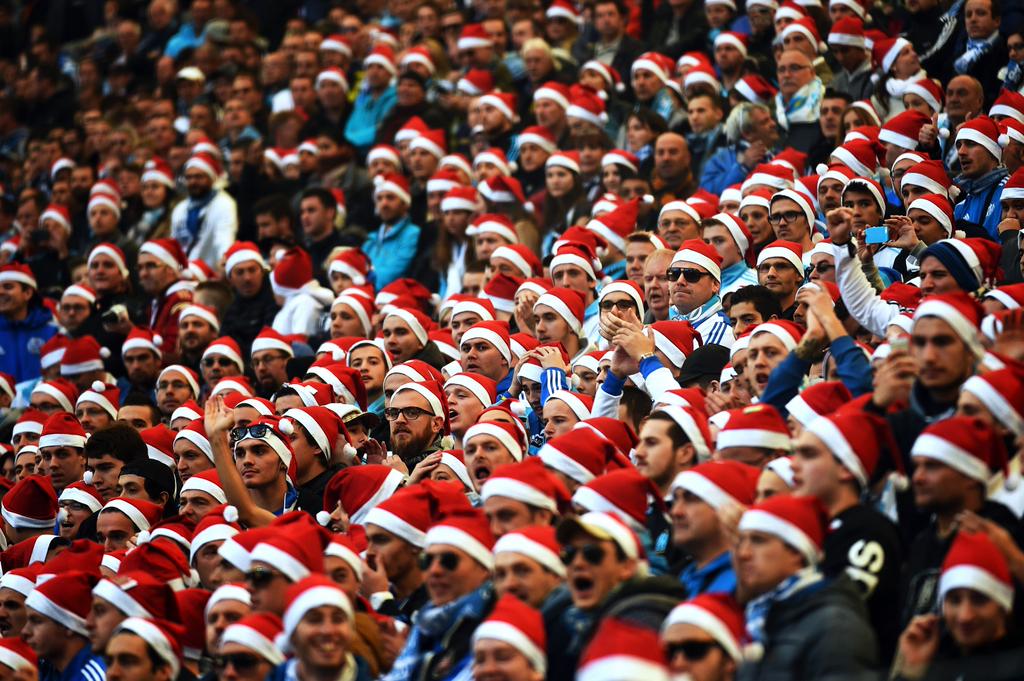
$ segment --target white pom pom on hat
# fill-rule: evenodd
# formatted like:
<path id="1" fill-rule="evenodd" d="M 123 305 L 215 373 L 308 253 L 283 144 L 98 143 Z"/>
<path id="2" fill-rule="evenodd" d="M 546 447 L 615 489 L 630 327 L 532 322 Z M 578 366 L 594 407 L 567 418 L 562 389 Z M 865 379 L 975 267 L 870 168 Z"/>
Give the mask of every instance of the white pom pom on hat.
<path id="1" fill-rule="evenodd" d="M 818 163 L 815 168 L 817 174 L 821 175 L 825 174 L 828 170 L 828 165 L 824 163 Z"/>
<path id="2" fill-rule="evenodd" d="M 111 352 L 108 348 L 104 347 L 101 347 L 99 351 L 101 358 L 106 359 L 110 357 L 111 356 Z"/>
<path id="3" fill-rule="evenodd" d="M 278 428 L 282 434 L 289 436 L 294 433 L 294 428 L 290 420 L 280 420 Z"/>
<path id="4" fill-rule="evenodd" d="M 329 523 L 332 515 L 325 511 L 321 510 L 322 511 L 317 512 L 316 517 L 317 522 L 322 526 L 326 527 Z"/>
<path id="5" fill-rule="evenodd" d="M 157 334 L 153 334 L 152 341 L 155 346 L 160 347 L 163 345 L 163 337 Z"/>
<path id="6" fill-rule="evenodd" d="M 234 523 L 238 521 L 239 515 L 237 507 L 233 505 L 229 505 L 225 507 L 222 515 L 224 519 L 227 523 Z"/>
<path id="7" fill-rule="evenodd" d="M 101 381 L 97 380 L 91 384 L 91 389 L 96 392 L 103 392 L 107 388 L 106 384 Z"/>
<path id="8" fill-rule="evenodd" d="M 93 480 L 93 471 L 86 471 L 83 475 L 83 482 L 88 485 L 91 485 Z"/>
<path id="9" fill-rule="evenodd" d="M 942 139 L 948 139 L 950 136 L 950 132 L 949 130 L 945 128 L 941 128 L 938 132 L 938 136 Z"/>

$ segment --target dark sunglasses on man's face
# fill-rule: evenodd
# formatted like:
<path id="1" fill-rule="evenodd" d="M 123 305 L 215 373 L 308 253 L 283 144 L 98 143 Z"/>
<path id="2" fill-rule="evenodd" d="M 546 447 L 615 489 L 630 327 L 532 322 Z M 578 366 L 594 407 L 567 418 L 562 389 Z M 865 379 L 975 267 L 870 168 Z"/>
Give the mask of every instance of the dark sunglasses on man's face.
<path id="1" fill-rule="evenodd" d="M 604 560 L 606 553 L 604 548 L 595 544 L 586 544 L 581 547 L 571 545 L 567 546 L 562 550 L 561 559 L 564 565 L 568 565 L 572 563 L 577 554 L 581 554 L 584 560 L 588 563 L 595 566 L 600 565 Z"/>
<path id="2" fill-rule="evenodd" d="M 253 588 L 259 589 L 267 586 L 281 574 L 268 570 L 259 568 L 255 568 L 245 573 L 245 579 L 247 583 L 251 584 Z"/>
<path id="3" fill-rule="evenodd" d="M 441 568 L 449 572 L 456 570 L 460 562 L 460 556 L 452 552 L 444 552 L 436 554 L 424 553 L 420 559 L 421 570 L 426 571 L 431 567 L 435 560 L 437 560 Z"/>
<path id="4" fill-rule="evenodd" d="M 669 268 L 666 272 L 667 277 L 670 282 L 678 281 L 681 276 L 687 283 L 696 284 L 705 276 L 710 276 L 709 273 L 700 271 L 692 268 Z"/>
<path id="5" fill-rule="evenodd" d="M 256 655 L 245 653 L 236 653 L 214 656 L 213 663 L 214 668 L 221 672 L 230 666 L 240 673 L 248 673 L 255 669 L 262 659 Z"/>
<path id="6" fill-rule="evenodd" d="M 247 438 L 258 439 L 264 438 L 271 430 L 270 426 L 263 424 L 256 424 L 254 425 L 239 427 L 235 428 L 230 431 L 230 439 L 232 443 L 240 441 Z"/>
<path id="7" fill-rule="evenodd" d="M 203 365 L 207 368 L 211 368 L 216 365 L 222 367 L 229 367 L 234 363 L 230 358 L 219 356 L 211 356 L 203 359 Z"/>
<path id="8" fill-rule="evenodd" d="M 667 660 L 671 661 L 681 654 L 687 660 L 691 662 L 696 662 L 704 659 L 708 654 L 718 644 L 713 641 L 684 641 L 676 643 L 669 643 L 664 646 L 665 655 Z"/>

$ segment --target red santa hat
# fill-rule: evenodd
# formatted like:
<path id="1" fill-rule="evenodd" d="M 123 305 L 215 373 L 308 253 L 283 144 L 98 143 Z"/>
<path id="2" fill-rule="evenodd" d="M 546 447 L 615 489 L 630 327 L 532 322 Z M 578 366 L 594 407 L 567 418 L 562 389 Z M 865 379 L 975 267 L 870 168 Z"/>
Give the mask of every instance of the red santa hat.
<path id="1" fill-rule="evenodd" d="M 512 424 L 495 421 L 472 424 L 463 437 L 463 443 L 465 447 L 474 438 L 481 436 L 488 436 L 496 439 L 508 452 L 515 461 L 522 461 L 524 455 L 525 445 L 519 431 Z"/>
<path id="2" fill-rule="evenodd" d="M 666 618 L 662 625 L 662 631 L 678 624 L 685 624 L 697 627 L 712 637 L 737 664 L 743 661 L 743 645 L 746 638 L 744 611 L 731 595 L 705 593 L 697 596 L 675 607 Z"/>
<path id="3" fill-rule="evenodd" d="M 879 138 L 881 142 L 893 144 L 903 149 L 914 150 L 918 148 L 918 135 L 921 128 L 925 125 L 931 124 L 931 117 L 915 109 L 907 109 L 886 121 L 879 133 Z"/>
<path id="4" fill-rule="evenodd" d="M 163 357 L 160 348 L 162 344 L 162 339 L 159 335 L 155 335 L 152 330 L 140 327 L 133 327 L 126 338 L 121 348 L 122 356 L 130 350 L 141 349 L 147 350 L 153 352 L 158 359 Z"/>
<path id="5" fill-rule="evenodd" d="M 469 509 L 445 517 L 431 527 L 426 534 L 424 549 L 437 545 L 453 546 L 464 552 L 490 572 L 494 565 L 493 551 L 495 540 L 486 517 L 482 512 L 476 509 Z"/>
<path id="6" fill-rule="evenodd" d="M 254 353 L 267 350 L 275 350 L 283 352 L 290 357 L 294 357 L 294 351 L 289 341 L 281 334 L 269 327 L 264 327 L 255 338 L 251 347 L 251 353 Z"/>
<path id="7" fill-rule="evenodd" d="M 550 289 L 538 298 L 534 305 L 534 311 L 539 306 L 546 306 L 550 308 L 566 321 L 572 331 L 579 336 L 582 332 L 585 308 L 583 296 L 578 291 L 566 288 L 555 287 Z"/>
<path id="8" fill-rule="evenodd" d="M 833 24 L 829 33 L 827 41 L 829 45 L 835 45 L 865 49 L 867 49 L 864 31 L 864 25 L 861 18 L 853 17 L 845 17 L 840 19 Z"/>
<path id="9" fill-rule="evenodd" d="M 633 199 L 592 220 L 586 225 L 587 229 L 593 231 L 618 250 L 624 252 L 628 235 L 636 231 L 639 208 L 639 199 Z"/>
<path id="10" fill-rule="evenodd" d="M 329 524 L 329 516 L 339 504 L 349 517 L 350 521 L 353 525 L 363 525 L 371 510 L 394 495 L 403 483 L 402 475 L 388 466 L 374 464 L 343 469 L 333 476 L 324 491 L 324 510 L 317 514 L 318 521 L 323 525 Z"/>
<path id="11" fill-rule="evenodd" d="M 1024 97 L 1021 93 L 1003 89 L 993 104 L 988 114 L 990 117 L 999 116 L 1007 117 L 1014 120 L 1019 123 L 1024 124 Z"/>
<path id="12" fill-rule="evenodd" d="M 908 185 L 924 188 L 930 193 L 951 196 L 955 196 L 959 190 L 954 186 L 941 161 L 933 160 L 927 160 L 911 167 L 904 175 L 901 180 L 901 187 Z"/>
<path id="13" fill-rule="evenodd" d="M 696 496 L 713 508 L 718 509 L 728 504 L 735 504 L 745 507 L 754 503 L 758 478 L 761 470 L 736 461 L 723 460 L 702 463 L 689 470 L 679 473 L 671 484 L 670 493 L 674 494 L 676 490 L 683 490 Z"/>
<path id="14" fill-rule="evenodd" d="M 421 45 L 417 45 L 407 50 L 400 60 L 400 66 L 403 68 L 411 64 L 419 64 L 425 67 L 429 74 L 433 75 L 436 71 L 436 66 L 432 55 L 427 47 Z"/>
<path id="15" fill-rule="evenodd" d="M 563 474 L 581 484 L 588 482 L 604 472 L 609 461 L 616 457 L 617 451 L 613 443 L 589 429 L 575 429 L 569 433 L 551 439 L 542 446 L 538 455 L 546 466 Z"/>
<path id="16" fill-rule="evenodd" d="M 759 531 L 775 536 L 802 555 L 809 565 L 818 565 L 823 555 L 823 545 L 825 534 L 825 513 L 819 501 L 814 497 L 774 496 L 751 507 L 742 516 L 738 527 L 739 531 Z"/>
<path id="17" fill-rule="evenodd" d="M 268 564 L 278 570 L 291 582 L 297 582 L 313 574 L 323 573 L 323 552 L 327 539 L 319 526 L 307 515 L 305 522 L 288 523 L 287 528 L 281 527 L 282 533 L 278 535 L 269 537 L 255 546 L 250 554 L 250 559 Z"/>
<path id="18" fill-rule="evenodd" d="M 344 592 L 333 581 L 322 575 L 311 575 L 288 587 L 285 592 L 286 607 L 283 617 L 283 630 L 276 640 L 277 647 L 283 652 L 290 653 L 292 649 L 291 639 L 301 621 L 310 610 L 326 606 L 333 606 L 342 611 L 350 623 L 354 620 L 354 611 L 351 602 Z"/>
<path id="19" fill-rule="evenodd" d="M 384 160 L 393 164 L 396 168 L 400 168 L 402 164 L 398 150 L 394 146 L 380 144 L 371 148 L 367 155 L 367 164 L 369 165 L 378 160 Z"/>
<path id="20" fill-rule="evenodd" d="M 58 503 L 65 501 L 73 501 L 87 507 L 93 513 L 98 512 L 103 506 L 105 501 L 96 488 L 81 481 L 76 481 L 63 489 L 58 499 Z"/>
<path id="21" fill-rule="evenodd" d="M 672 59 L 656 52 L 647 52 L 640 55 L 631 65 L 631 74 L 639 70 L 645 70 L 650 72 L 659 80 L 664 84 L 670 80 L 674 70 L 675 65 Z"/>
<path id="22" fill-rule="evenodd" d="M 478 101 L 478 106 L 492 106 L 505 116 L 510 122 L 514 123 L 518 122 L 519 118 L 517 112 L 517 99 L 515 94 L 502 92 L 494 90 L 480 97 Z"/>
<path id="23" fill-rule="evenodd" d="M 717 281 L 721 282 L 721 270 L 722 258 L 712 246 L 701 239 L 691 239 L 683 242 L 671 261 L 671 267 L 687 264 L 697 265 L 708 271 Z"/>
<path id="24" fill-rule="evenodd" d="M 767 260 L 776 258 L 785 260 L 799 271 L 803 271 L 802 249 L 799 244 L 793 242 L 782 240 L 777 240 L 770 243 L 762 249 L 758 255 L 757 261 L 758 267 Z"/>
<path id="25" fill-rule="evenodd" d="M 531 277 L 539 274 L 541 270 L 541 263 L 532 249 L 517 243 L 513 243 L 505 246 L 500 246 L 493 251 L 490 257 L 493 265 L 493 261 L 498 258 L 506 260 L 516 266 L 524 277 Z"/>
<path id="26" fill-rule="evenodd" d="M 513 553 L 521 555 L 533 560 L 552 573 L 562 578 L 566 577 L 566 568 L 560 557 L 561 549 L 556 537 L 555 528 L 549 525 L 545 526 L 538 526 L 525 527 L 505 534 L 495 543 L 493 552 L 496 558 L 501 553 Z"/>
<path id="27" fill-rule="evenodd" d="M 447 148 L 446 139 L 444 130 L 437 130 L 429 129 L 410 141 L 408 149 L 421 149 L 434 156 L 439 160 L 446 154 Z"/>
<path id="28" fill-rule="evenodd" d="M 999 143 L 1000 133 L 998 124 L 992 119 L 987 116 L 978 116 L 966 122 L 958 129 L 955 140 L 956 142 L 969 141 L 982 146 L 998 161 L 1002 156 L 1002 148 Z"/>
<path id="29" fill-rule="evenodd" d="M 912 457 L 924 457 L 941 462 L 967 477 L 987 485 L 996 472 L 1007 474 L 1007 453 L 1001 439 L 991 426 L 978 418 L 963 416 L 954 416 L 928 425 L 915 441 L 910 452 Z M 1016 487 L 1015 482 L 1008 481 L 1007 487 Z"/>
<path id="30" fill-rule="evenodd" d="M 246 616 L 225 628 L 220 638 L 220 645 L 232 643 L 242 646 L 252 651 L 274 666 L 280 665 L 285 661 L 285 657 L 275 644 L 275 640 L 283 632 L 283 623 L 277 615 L 269 612 L 261 611 Z"/>
<path id="31" fill-rule="evenodd" d="M 490 614 L 476 629 L 473 634 L 473 643 L 483 640 L 495 640 L 507 644 L 523 655 L 535 672 L 543 676 L 547 670 L 545 626 L 541 613 L 532 608 L 510 593 L 506 593 L 498 600 Z"/>
<path id="32" fill-rule="evenodd" d="M 698 84 L 706 84 L 712 86 L 716 91 L 721 88 L 721 84 L 714 69 L 711 67 L 703 65 L 699 65 L 690 69 L 683 78 L 683 85 L 686 89 Z M 673 81 L 666 81 L 666 85 L 670 85 Z"/>
<path id="33" fill-rule="evenodd" d="M 69 401 L 68 410 L 51 415 L 46 421 L 43 427 L 38 444 L 39 449 L 50 447 L 67 447 L 84 449 L 86 438 L 85 432 L 80 423 L 71 412 Z"/>
<path id="34" fill-rule="evenodd" d="M 34 650 L 27 644 L 19 638 L 15 637 L 0 638 L 0 662 L 17 673 L 37 670 L 39 660 Z"/>
<path id="35" fill-rule="evenodd" d="M 773 406 L 764 404 L 729 410 L 730 416 L 725 426 L 720 430 L 716 442 L 717 449 L 721 450 L 733 447 L 753 447 L 790 450 L 792 445 L 789 430 L 784 419 Z"/>
<path id="36" fill-rule="evenodd" d="M 936 317 L 946 322 L 979 359 L 986 354 L 980 338 L 980 325 L 983 312 L 975 299 L 964 292 L 957 292 L 933 295 L 924 300 L 914 312 L 914 322 L 925 317 Z M 948 240 L 953 243 L 958 240 Z"/>
<path id="37" fill-rule="evenodd" d="M 577 488 L 572 497 L 573 504 L 586 510 L 612 514 L 637 532 L 644 528 L 649 504 L 647 499 L 653 495 L 655 508 L 664 509 L 657 490 L 650 480 L 642 475 L 635 468 L 629 467 L 609 471 Z"/>
<path id="38" fill-rule="evenodd" d="M 211 180 L 216 181 L 222 173 L 221 165 L 219 160 L 211 154 L 204 152 L 200 152 L 192 155 L 185 164 L 184 170 L 195 169 L 199 170 L 209 176 Z"/>
<path id="39" fill-rule="evenodd" d="M 26 265 L 18 263 L 12 263 L 0 267 L 0 282 L 16 282 L 34 289 L 38 288 L 35 277 L 30 268 Z"/>
<path id="40" fill-rule="evenodd" d="M 943 227 L 946 233 L 947 238 L 953 235 L 954 221 L 954 217 L 953 208 L 946 196 L 938 194 L 927 194 L 917 198 L 908 206 L 908 210 L 921 210 L 927 213 Z"/>
<path id="41" fill-rule="evenodd" d="M 880 64 L 884 73 L 888 73 L 891 69 L 897 58 L 904 48 L 912 45 L 909 41 L 901 37 L 895 38 L 887 38 L 875 41 L 872 48 L 873 57 L 875 62 Z"/>
<path id="42" fill-rule="evenodd" d="M 557 515 L 569 503 L 569 493 L 560 479 L 548 472 L 541 460 L 536 457 L 530 457 L 518 463 L 499 466 L 486 481 L 481 489 L 481 499 L 485 501 L 492 497 L 503 497 L 519 501 L 533 507 L 548 510 Z M 503 430 L 500 440 L 505 437 Z M 471 429 L 483 424 L 476 424 Z"/>
<path id="43" fill-rule="evenodd" d="M 789 414 L 805 427 L 819 417 L 831 414 L 852 400 L 852 396 L 848 388 L 841 381 L 823 381 L 808 387 L 795 396 L 785 405 Z"/>
<path id="44" fill-rule="evenodd" d="M 188 260 L 179 242 L 173 239 L 156 239 L 145 242 L 139 249 L 140 255 L 145 253 L 154 257 L 175 271 L 180 271 L 188 267 Z"/>
<path id="45" fill-rule="evenodd" d="M 943 109 L 944 97 L 943 92 L 940 86 L 933 80 L 929 78 L 922 78 L 911 81 L 905 88 L 903 94 L 914 94 L 918 96 L 927 103 L 934 113 L 938 113 Z M 990 115 L 996 115 L 995 111 L 990 111 Z"/>
<path id="46" fill-rule="evenodd" d="M 107 502 L 101 512 L 110 509 L 119 511 L 129 519 L 138 531 L 148 530 L 162 518 L 163 510 L 162 506 L 142 499 L 126 498 L 118 497 Z"/>
<path id="47" fill-rule="evenodd" d="M 555 81 L 548 81 L 536 90 L 533 95 L 533 101 L 546 100 L 552 101 L 558 104 L 564 111 L 570 107 L 570 95 L 569 86 Z"/>
<path id="48" fill-rule="evenodd" d="M 457 43 L 457 49 L 460 51 L 474 49 L 478 48 L 493 47 L 494 43 L 484 28 L 482 24 L 478 23 L 464 25 L 460 33 Z"/>
<path id="49" fill-rule="evenodd" d="M 571 103 L 566 112 L 567 117 L 584 120 L 601 129 L 608 123 L 605 100 L 599 94 L 587 86 L 575 84 L 570 87 Z"/>
<path id="50" fill-rule="evenodd" d="M 711 454 L 710 446 L 711 438 L 705 413 L 691 406 L 682 406 L 674 404 L 664 404 L 656 410 L 670 417 L 683 431 L 694 447 L 700 460 L 707 460 Z"/>
<path id="51" fill-rule="evenodd" d="M 112 418 L 116 420 L 118 411 L 120 406 L 120 389 L 115 385 L 107 385 L 100 381 L 96 381 L 91 384 L 90 389 L 82 393 L 78 398 L 76 402 L 76 408 L 83 403 L 88 402 L 98 405 L 102 409 Z"/>
<path id="52" fill-rule="evenodd" d="M 482 340 L 493 345 L 511 365 L 512 357 L 508 323 L 501 321 L 482 321 L 474 325 L 462 335 L 461 344 L 477 339 Z"/>
<path id="53" fill-rule="evenodd" d="M 815 419 L 806 427 L 807 431 L 817 436 L 833 454 L 843 467 L 850 471 L 857 481 L 861 489 L 866 489 L 869 485 L 885 449 L 889 449 L 889 453 L 902 473 L 902 468 L 891 432 L 883 419 L 861 411 L 847 411 L 826 415 Z"/>
<path id="54" fill-rule="evenodd" d="M 715 49 L 722 45 L 727 45 L 732 47 L 739 51 L 745 59 L 748 53 L 748 37 L 743 34 L 731 31 L 723 31 L 715 37 L 713 45 Z"/>
<path id="55" fill-rule="evenodd" d="M 1013 578 L 1004 555 L 987 534 L 960 531 L 956 535 L 943 562 L 938 591 L 938 601 L 942 602 L 950 591 L 957 589 L 969 589 L 984 595 L 996 602 L 1006 613 L 1012 610 L 1015 590 Z"/>
<path id="56" fill-rule="evenodd" d="M 197 418 L 189 423 L 186 427 L 177 432 L 173 441 L 175 444 L 180 440 L 188 442 L 197 448 L 212 462 L 213 458 L 212 447 L 205 431 L 205 427 L 201 418 Z"/>
<path id="57" fill-rule="evenodd" d="M 583 18 L 578 9 L 571 3 L 566 0 L 554 0 L 545 12 L 545 17 L 549 19 L 565 19 L 578 25 L 583 25 Z"/>
<path id="58" fill-rule="evenodd" d="M 804 16 L 787 25 L 782 31 L 781 36 L 783 40 L 790 35 L 797 34 L 803 35 L 811 44 L 819 54 L 825 50 L 826 46 L 822 41 L 815 22 L 812 18 Z"/>
<path id="59" fill-rule="evenodd" d="M 16 483 L 4 496 L 0 504 L 0 512 L 5 522 L 17 530 L 24 529 L 48 529 L 53 527 L 56 521 L 59 509 L 57 496 L 49 477 L 38 475 L 29 475 Z"/>
<path id="60" fill-rule="evenodd" d="M 92 599 L 92 589 L 99 579 L 99 575 L 80 571 L 72 571 L 59 574 L 37 585 L 25 600 L 25 606 L 50 619 L 80 636 L 88 638 L 89 632 L 86 626 L 86 618 L 90 611 Z"/>
<path id="61" fill-rule="evenodd" d="M 621 681 L 625 679 L 651 681 L 668 681 L 670 677 L 663 650 L 656 631 L 612 616 L 601 621 L 596 633 L 582 653 L 576 677 L 577 681 Z"/>
<path id="62" fill-rule="evenodd" d="M 364 69 L 373 64 L 380 66 L 390 73 L 392 77 L 397 74 L 398 68 L 395 59 L 394 51 L 389 45 L 377 43 L 373 48 L 369 55 L 364 58 L 363 63 Z"/>
<path id="63" fill-rule="evenodd" d="M 754 103 L 766 105 L 770 103 L 778 92 L 776 88 L 759 74 L 748 74 L 736 82 L 735 86 L 735 90 L 747 100 Z"/>
<path id="64" fill-rule="evenodd" d="M 203 360 L 210 356 L 218 355 L 224 356 L 230 360 L 238 367 L 239 371 L 245 371 L 245 365 L 241 356 L 241 351 L 237 343 L 233 338 L 225 336 L 216 339 L 207 346 L 202 355 Z"/>
<path id="65" fill-rule="evenodd" d="M 410 192 L 409 181 L 402 175 L 390 172 L 375 176 L 373 195 L 375 199 L 378 194 L 385 192 L 391 193 L 398 197 L 406 206 L 410 205 L 412 200 Z"/>

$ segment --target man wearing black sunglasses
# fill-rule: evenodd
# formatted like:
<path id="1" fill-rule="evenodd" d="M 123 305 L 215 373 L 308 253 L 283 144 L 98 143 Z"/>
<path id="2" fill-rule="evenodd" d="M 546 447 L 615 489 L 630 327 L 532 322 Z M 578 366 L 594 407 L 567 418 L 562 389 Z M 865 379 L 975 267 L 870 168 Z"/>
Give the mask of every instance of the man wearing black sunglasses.
<path id="1" fill-rule="evenodd" d="M 719 297 L 722 273 L 722 259 L 714 247 L 700 239 L 693 239 L 684 242 L 667 271 L 667 275 L 670 282 L 673 307 L 669 319 L 688 321 L 700 334 L 704 344 L 718 344 L 730 347 L 734 339 L 733 333 Z"/>
<path id="2" fill-rule="evenodd" d="M 242 375 L 244 369 L 239 348 L 233 338 L 221 337 L 209 344 L 203 352 L 200 367 L 201 374 L 206 385 L 211 389 L 223 378 Z"/>
<path id="3" fill-rule="evenodd" d="M 274 617 L 266 613 L 257 613 L 249 615 L 230 625 L 224 630 L 219 648 L 213 658 L 213 667 L 219 679 L 235 681 L 261 681 L 267 678 L 274 667 L 284 662 L 284 657 L 276 647 L 253 646 L 259 639 L 253 633 L 280 632 L 280 624 L 274 621 Z"/>
<path id="4" fill-rule="evenodd" d="M 557 528 L 557 537 L 562 549 L 562 562 L 566 565 L 568 586 L 576 615 L 585 619 L 593 617 L 614 591 L 629 580 L 642 575 L 639 563 L 639 541 L 634 533 L 618 518 L 603 512 L 589 512 L 578 518 L 565 518 Z M 583 644 L 578 633 L 566 636 L 569 643 L 562 661 L 574 669 Z"/>
<path id="5" fill-rule="evenodd" d="M 743 611 L 730 595 L 720 594 L 699 596 L 683 603 L 672 610 L 662 625 L 661 642 L 670 671 L 674 675 L 684 676 L 694 681 L 732 681 L 743 658 L 741 644 L 745 637 Z"/>

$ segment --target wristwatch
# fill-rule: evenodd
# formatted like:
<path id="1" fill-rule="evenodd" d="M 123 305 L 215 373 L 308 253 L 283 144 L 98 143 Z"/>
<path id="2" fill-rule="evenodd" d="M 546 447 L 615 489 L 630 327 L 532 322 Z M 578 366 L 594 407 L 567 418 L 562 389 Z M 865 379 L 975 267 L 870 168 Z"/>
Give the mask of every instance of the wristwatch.
<path id="1" fill-rule="evenodd" d="M 646 359 L 657 356 L 656 355 L 655 351 L 651 351 L 640 356 L 637 360 L 638 365 L 643 363 Z"/>

